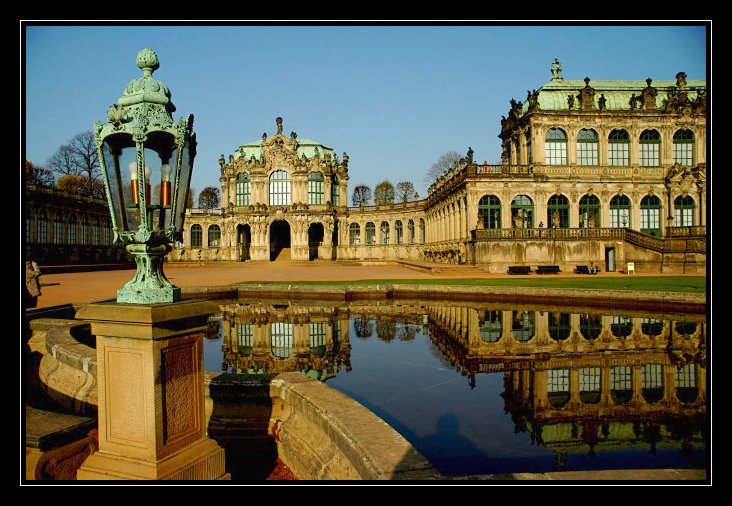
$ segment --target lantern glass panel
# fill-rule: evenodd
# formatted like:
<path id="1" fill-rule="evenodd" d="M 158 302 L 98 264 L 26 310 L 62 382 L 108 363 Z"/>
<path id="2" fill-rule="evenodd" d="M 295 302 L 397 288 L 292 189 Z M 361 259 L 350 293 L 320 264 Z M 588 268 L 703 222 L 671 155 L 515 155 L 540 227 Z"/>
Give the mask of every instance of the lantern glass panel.
<path id="1" fill-rule="evenodd" d="M 178 192 L 174 217 L 175 222 L 173 224 L 175 232 L 178 234 L 182 233 L 182 230 L 187 199 L 187 190 L 189 189 L 192 166 L 192 153 L 195 149 L 190 140 L 186 140 L 181 153 L 180 177 L 178 186 L 174 191 Z M 176 177 L 172 174 L 171 178 Z"/>
<path id="2" fill-rule="evenodd" d="M 107 182 L 109 189 L 109 194 L 111 201 L 111 212 L 114 218 L 114 223 L 118 230 L 126 230 L 127 226 L 126 214 L 123 207 L 126 199 L 125 186 L 129 186 L 123 178 L 120 161 L 119 154 L 115 152 L 114 146 L 107 140 L 104 141 L 102 148 L 103 162 L 106 173 Z"/>

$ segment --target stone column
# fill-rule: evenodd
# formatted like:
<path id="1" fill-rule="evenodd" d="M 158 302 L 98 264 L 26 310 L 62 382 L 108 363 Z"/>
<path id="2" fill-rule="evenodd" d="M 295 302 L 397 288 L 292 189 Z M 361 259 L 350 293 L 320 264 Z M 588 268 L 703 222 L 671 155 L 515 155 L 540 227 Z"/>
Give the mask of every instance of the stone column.
<path id="1" fill-rule="evenodd" d="M 96 339 L 97 363 L 99 450 L 86 459 L 77 474 L 79 480 L 210 480 L 225 478 L 224 450 L 206 436 L 203 382 L 203 335 L 210 306 L 202 301 L 185 301 L 171 304 L 140 305 L 111 303 L 91 304 L 77 311 L 77 318 L 89 321 Z"/>

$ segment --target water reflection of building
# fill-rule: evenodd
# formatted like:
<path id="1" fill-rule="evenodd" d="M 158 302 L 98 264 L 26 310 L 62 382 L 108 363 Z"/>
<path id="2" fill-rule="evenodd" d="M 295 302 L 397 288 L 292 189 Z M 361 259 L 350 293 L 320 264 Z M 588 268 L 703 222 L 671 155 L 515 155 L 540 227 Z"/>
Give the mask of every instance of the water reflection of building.
<path id="1" fill-rule="evenodd" d="M 240 303 L 224 306 L 222 326 L 224 362 L 221 369 L 243 374 L 277 373 L 291 371 L 300 371 L 321 380 L 335 376 L 342 366 L 350 371 L 350 354 L 348 316 L 339 313 L 336 307 L 312 306 L 255 302 L 251 303 Z"/>
<path id="2" fill-rule="evenodd" d="M 648 447 L 652 452 L 664 445 L 681 449 L 682 455 L 689 455 L 694 446 L 704 445 L 704 431 L 706 420 L 706 323 L 702 321 L 683 321 L 661 320 L 645 316 L 613 316 L 591 313 L 578 314 L 541 310 L 480 309 L 441 307 L 429 309 L 431 340 L 469 380 L 473 388 L 477 373 L 504 372 L 504 410 L 511 415 L 517 432 L 529 432 L 534 442 L 549 447 L 557 453 L 560 465 L 568 452 L 585 452 L 591 455 L 598 449 Z"/>

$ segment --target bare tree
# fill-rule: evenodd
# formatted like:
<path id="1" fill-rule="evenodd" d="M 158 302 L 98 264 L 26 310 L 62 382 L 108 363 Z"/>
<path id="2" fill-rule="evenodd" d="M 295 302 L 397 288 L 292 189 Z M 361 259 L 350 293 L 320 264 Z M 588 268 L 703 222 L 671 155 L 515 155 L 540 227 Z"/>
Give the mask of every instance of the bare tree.
<path id="1" fill-rule="evenodd" d="M 92 196 L 95 192 L 95 181 L 99 180 L 101 176 L 101 171 L 100 167 L 93 135 L 92 131 L 87 131 L 75 135 L 67 144 L 61 145 L 47 163 L 51 171 L 63 176 L 69 174 L 83 177 L 87 187 L 86 193 Z"/>
<path id="2" fill-rule="evenodd" d="M 395 188 L 396 198 L 397 201 L 403 203 L 409 202 L 409 201 L 414 199 L 415 193 L 415 189 L 414 184 L 408 181 L 404 181 L 397 183 Z"/>
<path id="3" fill-rule="evenodd" d="M 360 206 L 363 200 L 364 205 L 368 205 L 372 197 L 372 191 L 370 187 L 364 184 L 359 184 L 354 188 L 352 196 L 353 206 Z"/>
<path id="4" fill-rule="evenodd" d="M 26 160 L 25 163 L 25 183 L 41 187 L 53 187 L 55 183 L 55 177 L 51 171 L 43 167 L 35 166 L 30 162 Z"/>
<path id="5" fill-rule="evenodd" d="M 429 186 L 450 169 L 454 167 L 456 163 L 458 163 L 461 158 L 460 154 L 453 150 L 449 150 L 438 158 L 438 160 L 430 166 L 425 176 L 424 181 L 427 186 Z"/>

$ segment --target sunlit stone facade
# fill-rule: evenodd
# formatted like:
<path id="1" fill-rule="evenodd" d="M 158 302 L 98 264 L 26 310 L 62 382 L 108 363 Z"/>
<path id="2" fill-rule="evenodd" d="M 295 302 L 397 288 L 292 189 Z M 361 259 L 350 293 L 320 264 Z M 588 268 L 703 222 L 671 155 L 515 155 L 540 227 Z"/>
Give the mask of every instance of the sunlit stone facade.
<path id="1" fill-rule="evenodd" d="M 220 158 L 222 205 L 221 210 L 191 210 L 187 214 L 184 247 L 171 254 L 171 261 L 247 260 L 406 260 L 478 265 L 489 271 L 504 272 L 509 265 L 558 265 L 563 271 L 591 262 L 612 271 L 634 261 L 637 270 L 669 272 L 704 272 L 706 268 L 706 80 L 687 81 L 683 71 L 670 81 L 618 81 L 564 80 L 559 62 L 553 62 L 551 81 L 528 94 L 525 103 L 512 100 L 508 116 L 501 119 L 502 164 L 479 163 L 470 148 L 465 157 L 430 186 L 427 199 L 393 205 L 348 207 L 348 155 L 339 159 L 330 147 L 305 139 L 282 135 L 282 118 L 277 118 L 278 134 L 239 147 L 228 159 Z"/>

